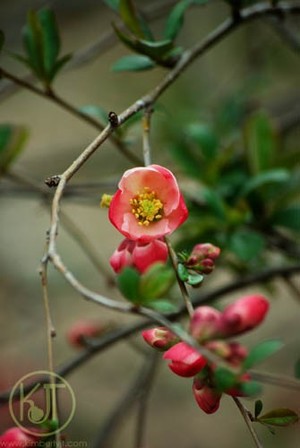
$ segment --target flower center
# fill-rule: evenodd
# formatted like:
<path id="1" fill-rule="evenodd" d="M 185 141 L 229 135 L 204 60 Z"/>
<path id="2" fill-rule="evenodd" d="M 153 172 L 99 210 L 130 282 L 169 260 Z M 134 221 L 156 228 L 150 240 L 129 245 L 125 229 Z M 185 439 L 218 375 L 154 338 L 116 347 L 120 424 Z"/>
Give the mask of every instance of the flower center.
<path id="1" fill-rule="evenodd" d="M 130 200 L 130 204 L 132 208 L 132 212 L 138 221 L 138 224 L 142 226 L 149 226 L 150 223 L 160 220 L 162 218 L 163 208 L 163 203 L 158 199 L 156 194 L 154 191 L 150 191 L 149 187 L 144 187 L 143 193 L 138 193 L 134 198 Z"/>

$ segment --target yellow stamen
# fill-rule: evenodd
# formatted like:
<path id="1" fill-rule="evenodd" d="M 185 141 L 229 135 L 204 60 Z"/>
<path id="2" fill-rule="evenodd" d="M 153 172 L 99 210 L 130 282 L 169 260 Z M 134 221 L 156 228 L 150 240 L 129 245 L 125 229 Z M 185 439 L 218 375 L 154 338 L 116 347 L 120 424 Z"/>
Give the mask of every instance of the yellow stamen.
<path id="1" fill-rule="evenodd" d="M 163 203 L 157 197 L 155 191 L 150 191 L 150 187 L 144 187 L 143 192 L 139 192 L 135 197 L 130 200 L 131 211 L 138 221 L 138 224 L 142 226 L 148 226 L 152 223 L 162 219 L 163 213 Z"/>

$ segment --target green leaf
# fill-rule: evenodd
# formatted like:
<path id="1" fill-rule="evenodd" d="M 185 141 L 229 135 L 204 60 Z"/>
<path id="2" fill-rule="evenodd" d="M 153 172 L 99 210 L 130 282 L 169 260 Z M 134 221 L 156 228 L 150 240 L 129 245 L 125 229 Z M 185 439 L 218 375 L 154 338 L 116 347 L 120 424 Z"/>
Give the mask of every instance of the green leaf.
<path id="1" fill-rule="evenodd" d="M 263 361 L 270 356 L 282 348 L 283 344 L 281 341 L 277 340 L 268 340 L 270 341 L 265 341 L 259 344 L 251 350 L 249 354 L 245 360 L 243 364 L 244 368 L 247 370 L 251 368 L 255 365 Z"/>
<path id="2" fill-rule="evenodd" d="M 299 231 L 300 229 L 300 205 L 292 205 L 284 209 L 282 209 L 276 212 L 271 216 L 270 220 L 273 225 L 275 225 L 285 227 L 290 229 L 293 230 Z"/>
<path id="3" fill-rule="evenodd" d="M 0 32 L 0 51 L 2 50 L 5 40 L 5 36 L 3 31 L 1 29 Z"/>
<path id="4" fill-rule="evenodd" d="M 256 396 L 262 393 L 262 386 L 258 383 L 254 381 L 248 381 L 250 382 L 245 382 L 241 384 L 240 385 L 240 389 L 243 395 L 247 396 L 249 397 Z"/>
<path id="5" fill-rule="evenodd" d="M 129 267 L 123 269 L 120 275 L 118 275 L 117 280 L 118 285 L 121 292 L 127 299 L 136 304 L 141 304 L 139 288 L 140 284 L 140 275 L 136 269 Z"/>
<path id="6" fill-rule="evenodd" d="M 120 0 L 103 0 L 106 5 L 116 12 L 118 12 L 119 8 L 119 6 Z"/>
<path id="7" fill-rule="evenodd" d="M 36 12 L 30 11 L 27 17 L 27 23 L 23 29 L 23 42 L 24 46 L 27 56 L 28 61 L 33 71 L 39 79 L 43 80 L 45 76 L 44 70 L 43 51 L 43 39 L 41 26 L 38 19 Z"/>
<path id="8" fill-rule="evenodd" d="M 254 410 L 255 419 L 257 419 L 257 417 L 261 414 L 263 407 L 263 402 L 260 400 L 256 400 L 255 403 L 255 412 Z"/>
<path id="9" fill-rule="evenodd" d="M 199 286 L 202 282 L 204 280 L 204 276 L 198 273 L 190 273 L 188 276 L 188 278 L 187 283 L 192 286 Z"/>
<path id="10" fill-rule="evenodd" d="M 187 269 L 182 263 L 178 263 L 177 270 L 178 275 L 181 281 L 185 282 L 187 281 L 189 277 L 189 273 Z"/>
<path id="11" fill-rule="evenodd" d="M 167 300 L 156 300 L 152 302 L 146 304 L 146 306 L 160 313 L 167 314 L 173 313 L 177 311 L 178 310 L 176 306 L 169 301 Z"/>
<path id="12" fill-rule="evenodd" d="M 116 72 L 129 71 L 139 71 L 148 70 L 154 67 L 155 67 L 155 63 L 149 57 L 141 55 L 128 55 L 130 56 L 125 56 L 121 58 L 116 62 L 113 65 L 111 69 Z"/>
<path id="13" fill-rule="evenodd" d="M 192 1 L 190 0 L 183 0 L 179 2 L 173 7 L 173 8 L 169 16 L 168 17 L 164 32 L 164 37 L 167 39 L 173 40 L 176 38 L 182 27 L 184 22 L 184 15 L 188 7 L 191 5 Z"/>
<path id="14" fill-rule="evenodd" d="M 10 167 L 12 163 L 21 152 L 24 148 L 25 143 L 28 137 L 28 130 L 24 127 L 18 126 L 4 125 L 0 125 L 0 173 L 6 172 Z"/>
<path id="15" fill-rule="evenodd" d="M 282 169 L 273 169 L 275 170 L 266 171 L 257 175 L 246 182 L 240 193 L 241 196 L 245 196 L 254 191 L 267 184 L 280 183 L 284 183 L 288 182 L 290 178 L 290 174 L 288 170 Z"/>
<path id="16" fill-rule="evenodd" d="M 259 112 L 247 121 L 244 131 L 249 166 L 252 173 L 257 174 L 263 171 L 269 170 L 272 166 L 277 144 L 273 127 L 269 118 L 264 112 Z"/>
<path id="17" fill-rule="evenodd" d="M 173 45 L 172 41 L 168 40 L 159 41 L 155 42 L 135 38 L 128 35 L 119 30 L 116 25 L 112 24 L 117 35 L 122 42 L 130 48 L 139 53 L 143 54 L 147 56 L 155 61 L 162 63 L 164 57 L 168 55 L 169 52 L 173 49 Z"/>
<path id="18" fill-rule="evenodd" d="M 209 125 L 202 123 L 191 123 L 187 128 L 186 133 L 187 131 L 188 136 L 192 138 L 196 142 L 200 149 L 205 159 L 209 160 L 213 160 L 216 156 L 219 143 L 216 135 L 213 130 Z"/>
<path id="19" fill-rule="evenodd" d="M 168 148 L 173 157 L 180 166 L 184 172 L 190 176 L 195 178 L 195 179 L 199 180 L 200 172 L 201 172 L 200 165 L 200 161 L 195 156 L 190 149 L 181 142 L 172 142 L 172 144 L 168 146 Z"/>
<path id="20" fill-rule="evenodd" d="M 269 425 L 273 426 L 284 427 L 297 423 L 299 421 L 299 417 L 296 412 L 290 409 L 280 408 L 281 409 L 276 409 L 269 412 L 263 415 L 257 419 L 257 421 L 265 425 Z"/>
<path id="21" fill-rule="evenodd" d="M 108 122 L 108 113 L 106 110 L 99 106 L 93 105 L 87 105 L 80 107 L 80 109 L 79 110 L 87 115 L 94 117 L 98 119 L 103 123 L 107 124 Z"/>
<path id="22" fill-rule="evenodd" d="M 52 10 L 48 9 L 41 9 L 37 14 L 41 28 L 42 32 L 43 58 L 43 63 L 45 72 L 49 81 L 52 80 L 54 75 L 56 71 L 56 63 L 60 50 L 60 38 L 55 16 Z"/>
<path id="23" fill-rule="evenodd" d="M 235 374 L 229 370 L 223 367 L 219 367 L 215 370 L 214 375 L 214 382 L 216 386 L 216 388 L 220 391 L 224 391 L 228 390 L 232 388 L 236 385 L 237 379 L 236 374 Z"/>
<path id="24" fill-rule="evenodd" d="M 147 302 L 155 299 L 161 297 L 167 293 L 173 284 L 175 279 L 173 270 L 169 268 L 169 267 L 162 263 L 155 263 L 142 275 L 140 285 L 140 295 L 143 299 L 143 303 Z"/>
<path id="25" fill-rule="evenodd" d="M 147 25 L 138 12 L 134 5 L 133 1 L 129 0 L 119 0 L 119 12 L 122 19 L 124 23 L 131 32 L 137 37 L 143 39 L 148 39 L 152 40 L 152 35 Z"/>
<path id="26" fill-rule="evenodd" d="M 56 75 L 62 68 L 65 64 L 69 62 L 69 61 L 72 57 L 72 54 L 66 54 L 56 61 L 56 63 L 54 67 L 52 75 L 52 80 Z"/>
<path id="27" fill-rule="evenodd" d="M 300 379 L 300 359 L 298 359 L 295 364 L 294 369 L 295 377 L 299 379 Z"/>
<path id="28" fill-rule="evenodd" d="M 239 258 L 243 261 L 247 262 L 251 260 L 256 258 L 261 253 L 265 246 L 265 242 L 264 238 L 257 233 L 253 231 L 247 230 L 238 230 L 231 235 L 230 235 L 227 248 L 231 251 Z"/>

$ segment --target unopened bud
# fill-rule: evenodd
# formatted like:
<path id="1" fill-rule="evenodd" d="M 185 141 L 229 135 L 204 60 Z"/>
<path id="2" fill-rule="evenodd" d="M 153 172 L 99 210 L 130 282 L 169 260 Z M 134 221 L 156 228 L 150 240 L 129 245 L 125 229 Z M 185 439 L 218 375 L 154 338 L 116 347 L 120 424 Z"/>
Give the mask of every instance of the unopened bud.
<path id="1" fill-rule="evenodd" d="M 163 351 L 167 350 L 178 342 L 179 338 L 168 329 L 164 327 L 158 327 L 147 330 L 143 330 L 142 335 L 146 343 L 152 347 Z"/>
<path id="2" fill-rule="evenodd" d="M 94 321 L 88 320 L 82 320 L 74 323 L 69 329 L 67 333 L 67 339 L 70 344 L 71 345 L 77 348 L 81 348 L 86 346 L 86 339 L 95 337 L 99 336 L 104 332 L 106 328 L 102 325 Z"/>
<path id="3" fill-rule="evenodd" d="M 220 335 L 221 323 L 221 313 L 217 310 L 209 306 L 201 306 L 196 308 L 192 316 L 190 324 L 190 331 L 192 336 L 199 342 L 203 342 L 212 338 L 214 338 Z"/>
<path id="4" fill-rule="evenodd" d="M 174 373 L 180 376 L 185 377 L 191 377 L 197 374 L 204 368 L 207 363 L 206 359 L 199 353 L 194 349 L 185 343 L 183 342 L 179 342 L 164 353 L 163 358 L 170 360 L 169 367 Z"/>
<path id="5" fill-rule="evenodd" d="M 200 408 L 207 414 L 211 414 L 217 411 L 219 407 L 222 394 L 215 389 L 208 386 L 199 379 L 195 377 L 193 385 L 193 393 L 197 403 Z"/>

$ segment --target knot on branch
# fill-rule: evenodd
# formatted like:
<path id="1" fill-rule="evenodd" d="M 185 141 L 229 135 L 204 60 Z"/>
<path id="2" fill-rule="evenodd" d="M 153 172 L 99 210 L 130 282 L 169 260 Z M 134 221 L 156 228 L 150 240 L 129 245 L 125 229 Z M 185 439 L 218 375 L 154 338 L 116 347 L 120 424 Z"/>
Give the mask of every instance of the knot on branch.
<path id="1" fill-rule="evenodd" d="M 55 176 L 51 176 L 45 179 L 45 184 L 50 188 L 57 187 L 60 181 L 61 177 L 58 175 L 53 175 Z"/>
<path id="2" fill-rule="evenodd" d="M 118 127 L 119 123 L 118 115 L 115 112 L 111 111 L 110 113 L 109 111 L 108 118 L 109 122 L 112 128 L 114 128 Z"/>

